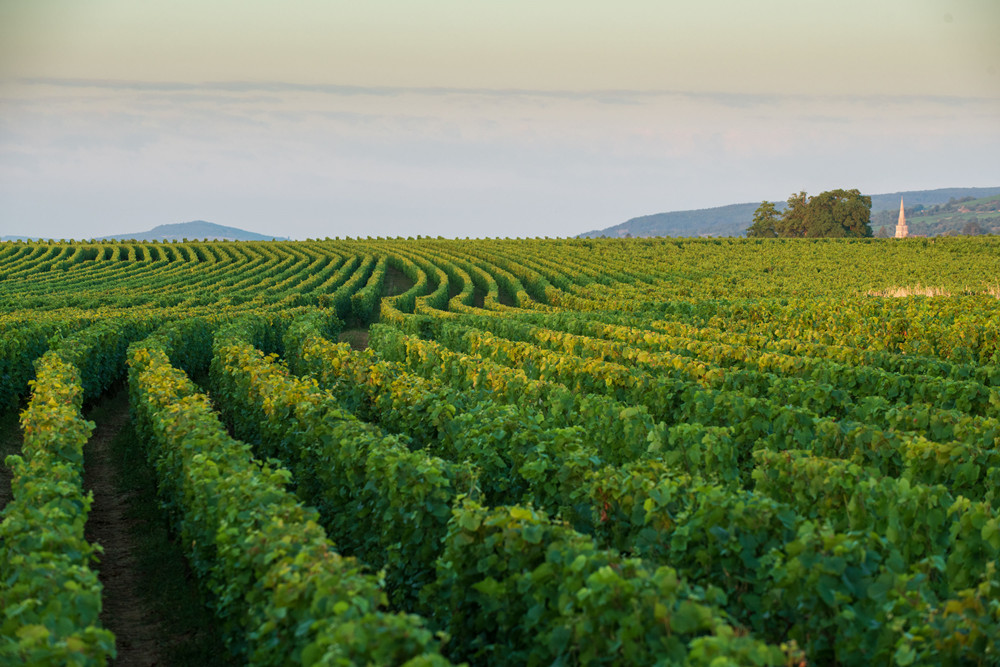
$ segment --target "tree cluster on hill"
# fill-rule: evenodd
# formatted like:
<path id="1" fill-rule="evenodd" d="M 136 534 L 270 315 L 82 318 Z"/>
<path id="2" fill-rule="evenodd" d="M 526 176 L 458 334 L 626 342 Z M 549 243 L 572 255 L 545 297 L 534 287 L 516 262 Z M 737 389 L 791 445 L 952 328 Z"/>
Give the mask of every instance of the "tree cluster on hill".
<path id="1" fill-rule="evenodd" d="M 787 206 L 780 214 L 774 203 L 764 200 L 754 213 L 753 223 L 747 230 L 747 236 L 760 238 L 777 237 L 819 238 L 826 237 L 871 237 L 871 197 L 863 195 L 856 189 L 847 190 L 837 189 L 809 197 L 804 190 L 787 198 Z"/>

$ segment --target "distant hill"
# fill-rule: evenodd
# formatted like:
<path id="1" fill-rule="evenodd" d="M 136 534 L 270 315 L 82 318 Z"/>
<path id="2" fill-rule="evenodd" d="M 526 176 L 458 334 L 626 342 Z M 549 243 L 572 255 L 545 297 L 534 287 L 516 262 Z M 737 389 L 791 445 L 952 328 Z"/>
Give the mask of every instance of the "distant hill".
<path id="1" fill-rule="evenodd" d="M 947 203 L 925 205 L 921 203 L 910 204 L 909 200 L 904 200 L 906 218 L 911 235 L 930 236 L 959 235 L 1000 234 L 1000 194 L 989 197 L 974 198 L 970 196 L 950 198 Z M 892 236 L 898 219 L 898 204 L 897 207 L 873 214 L 871 225 L 876 236 Z"/>
<path id="2" fill-rule="evenodd" d="M 1000 194 L 1000 187 L 975 187 L 971 188 L 946 188 L 942 189 L 898 192 L 879 195 L 872 195 L 872 215 L 881 210 L 894 210 L 898 212 L 901 196 L 903 199 L 906 207 L 919 205 L 928 206 L 938 204 L 946 204 L 952 199 L 958 199 L 969 197 L 976 199 L 994 196 Z"/>
<path id="3" fill-rule="evenodd" d="M 629 235 L 633 237 L 668 236 L 681 237 L 714 236 L 742 236 L 752 222 L 753 214 L 761 202 L 755 202 L 704 209 L 668 212 L 637 217 L 605 229 L 592 231 L 581 234 L 577 238 L 622 237 Z M 879 211 L 898 211 L 901 196 L 907 206 L 945 204 L 950 200 L 971 197 L 981 198 L 1000 194 L 1000 187 L 987 188 L 948 188 L 931 190 L 909 191 L 872 195 L 872 219 Z M 785 205 L 783 201 L 777 202 L 779 210 Z"/>
<path id="4" fill-rule="evenodd" d="M 730 205 L 706 209 L 679 211 L 660 213 L 638 217 L 608 228 L 580 234 L 579 238 L 622 237 L 628 235 L 635 237 L 668 236 L 682 237 L 705 236 L 740 236 L 750 224 L 759 202 Z"/>
<path id="5" fill-rule="evenodd" d="M 259 241 L 282 240 L 287 240 L 287 237 L 281 237 L 265 235 L 201 220 L 189 222 L 159 225 L 148 231 L 107 235 L 92 238 L 99 240 L 171 241 L 180 241 L 186 238 L 191 241 L 199 241 L 204 239 L 215 240 Z M 39 237 L 5 236 L 1 240 L 6 241 L 36 239 Z"/>
<path id="6" fill-rule="evenodd" d="M 159 225 L 148 231 L 144 232 L 108 235 L 100 238 L 110 240 L 147 240 L 152 241 L 157 240 L 180 241 L 185 238 L 192 241 L 205 239 L 214 240 L 264 241 L 275 240 L 282 240 L 286 238 L 266 235 L 201 220 L 189 222 Z"/>

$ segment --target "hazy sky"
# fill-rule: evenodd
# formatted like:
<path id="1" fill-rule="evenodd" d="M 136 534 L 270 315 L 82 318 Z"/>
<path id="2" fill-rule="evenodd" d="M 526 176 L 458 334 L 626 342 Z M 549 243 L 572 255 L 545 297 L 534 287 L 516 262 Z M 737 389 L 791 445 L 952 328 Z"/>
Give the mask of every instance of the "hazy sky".
<path id="1" fill-rule="evenodd" d="M 856 187 L 867 193 L 942 187 L 1000 186 L 1000 3 L 996 0 L 621 0 L 463 0 L 273 1 L 1 0 L 0 5 L 0 233 L 84 238 L 197 219 L 298 238 L 334 236 L 568 236 L 650 213 L 787 197 L 792 192 Z"/>

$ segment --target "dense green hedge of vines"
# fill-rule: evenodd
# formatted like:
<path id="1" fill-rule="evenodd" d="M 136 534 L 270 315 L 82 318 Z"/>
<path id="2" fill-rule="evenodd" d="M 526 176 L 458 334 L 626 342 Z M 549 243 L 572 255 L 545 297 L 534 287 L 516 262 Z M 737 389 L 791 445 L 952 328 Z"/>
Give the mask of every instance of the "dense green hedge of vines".
<path id="1" fill-rule="evenodd" d="M 921 239 L 538 239 L 530 240 L 360 239 L 257 243 L 0 243 L 0 410 L 25 410 L 22 454 L 12 458 L 14 499 L 1 509 L 0 656 L 42 664 L 103 664 L 114 655 L 114 637 L 98 623 L 102 588 L 89 567 L 101 549 L 82 540 L 89 502 L 79 482 L 89 424 L 80 417 L 82 405 L 127 382 L 132 412 L 163 501 L 236 657 L 251 664 L 835 664 L 1000 664 L 1000 492 L 1000 240 L 984 237 Z"/>

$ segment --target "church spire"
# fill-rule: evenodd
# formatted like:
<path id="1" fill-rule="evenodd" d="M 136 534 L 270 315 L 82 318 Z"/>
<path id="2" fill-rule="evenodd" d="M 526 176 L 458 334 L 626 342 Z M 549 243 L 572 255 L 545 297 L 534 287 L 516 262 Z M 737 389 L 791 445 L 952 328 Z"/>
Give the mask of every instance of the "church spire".
<path id="1" fill-rule="evenodd" d="M 895 238 L 904 238 L 908 236 L 908 229 L 905 217 L 905 212 L 903 198 L 901 197 L 898 221 L 895 231 Z"/>

